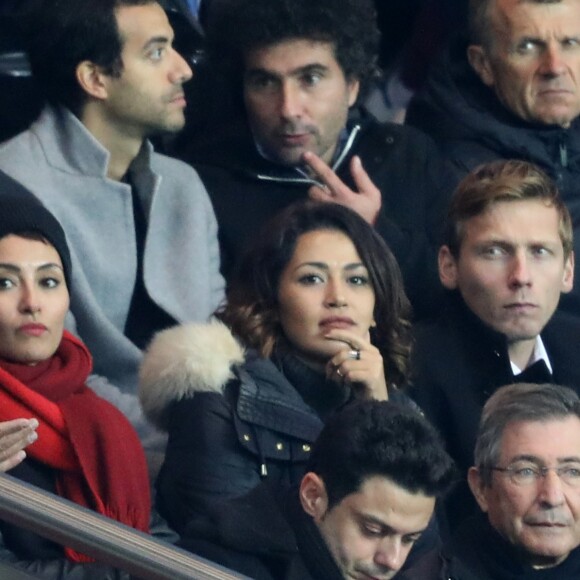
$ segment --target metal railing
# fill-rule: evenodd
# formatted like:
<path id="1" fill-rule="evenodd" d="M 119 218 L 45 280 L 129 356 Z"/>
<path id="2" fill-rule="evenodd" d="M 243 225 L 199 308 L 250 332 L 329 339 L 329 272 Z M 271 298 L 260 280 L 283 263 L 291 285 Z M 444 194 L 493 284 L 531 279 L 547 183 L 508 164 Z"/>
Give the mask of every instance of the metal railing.
<path id="1" fill-rule="evenodd" d="M 150 536 L 19 480 L 7 474 L 0 474 L 0 519 L 29 530 L 93 557 L 98 561 L 126 571 L 138 578 L 146 580 L 176 580 L 185 579 L 208 580 L 239 580 L 245 577 L 169 544 L 155 539 Z"/>

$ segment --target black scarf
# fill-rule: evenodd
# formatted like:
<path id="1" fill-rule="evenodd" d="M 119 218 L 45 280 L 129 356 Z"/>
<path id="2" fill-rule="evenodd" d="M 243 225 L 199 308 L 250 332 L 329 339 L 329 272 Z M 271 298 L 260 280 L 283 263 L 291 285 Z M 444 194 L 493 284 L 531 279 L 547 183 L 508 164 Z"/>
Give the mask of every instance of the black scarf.
<path id="1" fill-rule="evenodd" d="M 287 348 L 280 346 L 276 350 L 272 360 L 277 367 L 298 392 L 307 405 L 325 422 L 328 417 L 350 400 L 352 395 L 351 389 L 347 386 L 328 379 L 321 373 L 308 366 Z"/>
<path id="2" fill-rule="evenodd" d="M 298 549 L 304 564 L 312 578 L 323 580 L 343 580 L 343 576 L 320 533 L 311 516 L 305 513 L 299 501 L 297 490 L 295 489 L 286 493 L 281 502 L 281 508 L 287 520 L 294 532 Z"/>

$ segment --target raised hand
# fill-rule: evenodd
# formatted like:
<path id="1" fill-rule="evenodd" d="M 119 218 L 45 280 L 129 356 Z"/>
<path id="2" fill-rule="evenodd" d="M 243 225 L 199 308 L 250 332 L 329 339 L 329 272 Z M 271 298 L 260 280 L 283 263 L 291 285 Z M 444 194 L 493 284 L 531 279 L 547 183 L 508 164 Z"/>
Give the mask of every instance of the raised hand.
<path id="1" fill-rule="evenodd" d="M 327 362 L 326 373 L 328 378 L 338 381 L 342 381 L 352 385 L 356 395 L 365 398 L 380 400 L 387 400 L 388 396 L 383 359 L 378 349 L 367 340 L 349 331 L 342 329 L 333 329 L 325 336 L 329 340 L 336 341 L 345 345 Z"/>
<path id="2" fill-rule="evenodd" d="M 36 430 L 39 422 L 35 419 L 25 419 L 21 418 L 4 422 L 0 422 L 0 471 L 5 472 L 19 464 L 26 456 L 24 448 L 35 441 L 38 437 Z"/>
<path id="3" fill-rule="evenodd" d="M 350 169 L 357 191 L 350 189 L 322 159 L 312 152 L 305 152 L 302 159 L 310 169 L 325 186 L 312 185 L 309 190 L 310 199 L 326 202 L 334 202 L 348 207 L 357 213 L 370 224 L 374 225 L 378 216 L 382 203 L 381 193 L 365 171 L 359 156 L 353 156 L 350 162 Z"/>

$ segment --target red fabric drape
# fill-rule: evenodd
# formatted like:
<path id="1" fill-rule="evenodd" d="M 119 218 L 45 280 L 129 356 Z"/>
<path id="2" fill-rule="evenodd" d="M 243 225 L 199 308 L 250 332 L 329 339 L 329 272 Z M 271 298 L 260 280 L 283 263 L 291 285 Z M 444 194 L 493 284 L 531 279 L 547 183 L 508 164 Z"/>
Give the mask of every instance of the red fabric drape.
<path id="1" fill-rule="evenodd" d="M 139 530 L 149 531 L 150 499 L 148 475 L 145 457 L 136 433 L 123 414 L 110 404 L 96 395 L 84 384 L 92 368 L 92 359 L 84 344 L 65 330 L 59 349 L 49 360 L 30 366 L 0 360 L 0 422 L 21 417 L 39 419 L 38 439 L 25 449 L 29 456 L 57 470 L 57 492 L 63 497 Z M 92 559 L 67 547 L 64 552 L 72 561 L 87 562 Z"/>

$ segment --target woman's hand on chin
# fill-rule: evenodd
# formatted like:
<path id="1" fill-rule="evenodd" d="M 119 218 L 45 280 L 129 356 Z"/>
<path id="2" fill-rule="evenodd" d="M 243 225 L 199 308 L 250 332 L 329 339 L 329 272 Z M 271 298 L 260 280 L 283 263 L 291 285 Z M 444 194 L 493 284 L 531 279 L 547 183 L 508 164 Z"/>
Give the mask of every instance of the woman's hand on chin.
<path id="1" fill-rule="evenodd" d="M 26 456 L 24 448 L 35 441 L 38 437 L 36 430 L 39 422 L 35 419 L 17 419 L 9 421 L 0 422 L 0 472 L 5 472 L 22 462 Z"/>
<path id="2" fill-rule="evenodd" d="M 326 374 L 329 379 L 353 385 L 355 396 L 368 399 L 387 400 L 388 396 L 383 359 L 378 349 L 367 340 L 350 331 L 339 329 L 333 329 L 325 336 L 329 340 L 336 341 L 344 346 L 328 362 L 326 368 Z"/>

